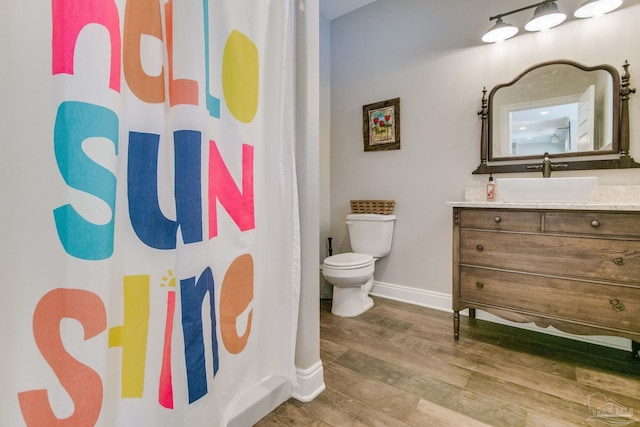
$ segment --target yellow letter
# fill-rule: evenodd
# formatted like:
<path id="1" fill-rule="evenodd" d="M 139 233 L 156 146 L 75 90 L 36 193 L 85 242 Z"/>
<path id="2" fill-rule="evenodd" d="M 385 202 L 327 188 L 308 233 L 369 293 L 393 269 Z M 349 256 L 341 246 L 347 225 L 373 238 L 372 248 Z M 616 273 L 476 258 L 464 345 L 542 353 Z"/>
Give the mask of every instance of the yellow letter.
<path id="1" fill-rule="evenodd" d="M 122 326 L 112 327 L 109 331 L 109 347 L 122 346 L 122 381 L 121 398 L 139 398 L 143 397 L 149 314 L 149 296 L 150 278 L 147 274 L 138 276 L 125 276 L 123 285 L 124 289 L 124 321 Z"/>
<path id="2" fill-rule="evenodd" d="M 259 84 L 259 61 L 257 48 L 253 42 L 243 34 L 234 29 L 227 40 L 224 51 L 222 69 L 222 82 L 225 101 L 230 112 L 239 122 L 248 123 L 254 119 L 258 106 Z"/>

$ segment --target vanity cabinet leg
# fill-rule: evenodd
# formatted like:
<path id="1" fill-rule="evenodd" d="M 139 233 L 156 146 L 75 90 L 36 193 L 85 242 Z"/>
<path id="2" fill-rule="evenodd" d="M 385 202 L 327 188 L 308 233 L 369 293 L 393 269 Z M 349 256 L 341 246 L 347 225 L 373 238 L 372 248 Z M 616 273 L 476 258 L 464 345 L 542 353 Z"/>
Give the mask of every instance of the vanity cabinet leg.
<path id="1" fill-rule="evenodd" d="M 454 340 L 458 341 L 459 339 L 460 316 L 459 311 L 454 311 L 453 317 L 454 335 Z"/>
<path id="2" fill-rule="evenodd" d="M 640 343 L 632 340 L 631 342 L 632 344 L 632 349 L 633 357 L 637 359 L 640 359 Z"/>

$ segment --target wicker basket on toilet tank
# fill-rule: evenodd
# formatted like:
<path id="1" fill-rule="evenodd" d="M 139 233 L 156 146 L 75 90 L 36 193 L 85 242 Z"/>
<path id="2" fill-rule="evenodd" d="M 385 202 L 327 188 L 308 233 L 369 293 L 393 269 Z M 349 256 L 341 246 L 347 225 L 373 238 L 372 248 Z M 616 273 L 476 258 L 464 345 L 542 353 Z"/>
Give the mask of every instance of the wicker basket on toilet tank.
<path id="1" fill-rule="evenodd" d="M 393 214 L 395 204 L 395 200 L 350 200 L 351 208 L 351 212 L 354 214 L 378 214 L 389 215 Z"/>

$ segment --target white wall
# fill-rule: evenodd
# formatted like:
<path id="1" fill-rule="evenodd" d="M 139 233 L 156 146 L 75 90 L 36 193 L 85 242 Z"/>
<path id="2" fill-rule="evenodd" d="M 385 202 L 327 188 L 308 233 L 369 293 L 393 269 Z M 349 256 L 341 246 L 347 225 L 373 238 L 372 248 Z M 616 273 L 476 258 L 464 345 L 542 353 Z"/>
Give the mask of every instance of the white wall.
<path id="1" fill-rule="evenodd" d="M 330 218 L 334 247 L 340 252 L 350 250 L 344 218 L 349 211 L 349 199 L 395 199 L 397 218 L 392 253 L 376 265 L 376 282 L 410 288 L 417 299 L 440 294 L 446 299 L 451 294 L 451 209 L 445 206 L 446 201 L 462 200 L 466 186 L 483 186 L 488 176 L 471 174 L 479 162 L 480 121 L 477 115 L 483 88 L 510 81 L 526 68 L 536 63 L 554 59 L 569 59 L 588 65 L 611 64 L 620 70 L 625 60 L 629 60 L 632 88 L 640 79 L 640 49 L 635 41 L 640 40 L 640 1 L 627 0 L 623 8 L 598 20 L 573 20 L 545 33 L 526 33 L 500 44 L 486 45 L 479 40 L 490 25 L 489 16 L 531 4 L 526 0 L 486 0 L 478 3 L 465 0 L 379 0 L 361 9 L 331 21 L 331 89 Z M 401 150 L 380 152 L 363 152 L 362 105 L 396 97 L 401 97 Z M 554 172 L 559 175 L 598 175 L 601 184 L 640 183 L 640 169 L 623 171 Z M 640 160 L 640 98 L 640 93 L 631 98 L 631 154 Z M 504 20 L 518 24 L 532 16 L 531 10 Z M 562 0 L 559 5 L 572 12 L 582 0 Z"/>
<path id="2" fill-rule="evenodd" d="M 330 142 L 331 111 L 330 109 L 331 95 L 331 86 L 330 69 L 331 63 L 330 54 L 331 24 L 329 20 L 320 14 L 320 69 L 319 73 L 320 85 L 320 115 L 319 119 L 320 123 L 320 135 L 319 174 L 320 186 L 319 190 L 320 246 L 320 261 L 327 256 L 327 239 L 330 233 Z"/>
<path id="3" fill-rule="evenodd" d="M 319 227 L 319 152 L 320 60 L 320 32 L 318 3 L 313 0 L 298 0 L 296 6 L 296 161 L 300 210 L 301 283 L 295 358 L 297 380 L 298 384 L 294 387 L 293 397 L 301 401 L 310 401 L 325 389 L 323 377 L 323 368 L 320 357 L 319 304 L 319 282 L 317 261 L 319 257 L 319 237 L 317 231 Z"/>

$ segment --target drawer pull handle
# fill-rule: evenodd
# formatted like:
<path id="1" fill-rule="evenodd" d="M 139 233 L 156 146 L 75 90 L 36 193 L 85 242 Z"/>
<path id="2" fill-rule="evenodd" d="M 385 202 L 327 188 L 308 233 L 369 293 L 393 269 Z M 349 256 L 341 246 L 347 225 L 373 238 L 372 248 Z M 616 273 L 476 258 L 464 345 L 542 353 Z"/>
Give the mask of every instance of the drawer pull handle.
<path id="1" fill-rule="evenodd" d="M 624 311 L 625 307 L 625 305 L 617 299 L 612 299 L 609 301 L 615 311 L 619 312 Z"/>
<path id="2" fill-rule="evenodd" d="M 484 283 L 482 282 L 476 282 L 476 287 L 479 289 L 483 289 L 484 287 Z"/>
<path id="3" fill-rule="evenodd" d="M 614 262 L 615 264 L 620 266 L 625 264 L 625 259 L 621 257 L 618 257 L 614 259 Z"/>
<path id="4" fill-rule="evenodd" d="M 598 220 L 594 220 L 591 222 L 591 226 L 595 228 L 598 228 L 600 226 L 600 222 Z"/>
<path id="5" fill-rule="evenodd" d="M 482 252 L 484 249 L 483 245 L 479 244 L 476 247 L 477 251 Z"/>
<path id="6" fill-rule="evenodd" d="M 502 220 L 503 219 L 499 216 L 497 216 L 494 218 L 494 222 L 496 223 L 500 223 Z"/>

